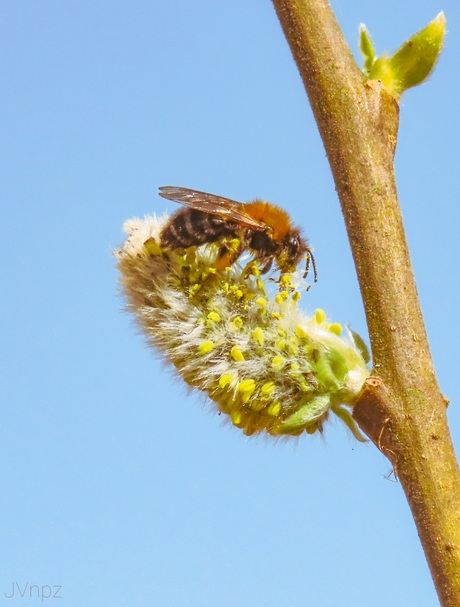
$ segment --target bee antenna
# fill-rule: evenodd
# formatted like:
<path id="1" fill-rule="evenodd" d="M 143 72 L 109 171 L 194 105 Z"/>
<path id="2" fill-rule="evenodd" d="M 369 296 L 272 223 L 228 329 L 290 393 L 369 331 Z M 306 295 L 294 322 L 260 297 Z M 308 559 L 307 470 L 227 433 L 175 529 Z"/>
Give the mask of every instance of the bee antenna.
<path id="1" fill-rule="evenodd" d="M 314 279 L 314 282 L 317 282 L 318 278 L 318 273 L 315 258 L 311 249 L 307 249 L 306 264 L 305 271 L 303 277 L 304 278 L 306 278 L 309 272 L 310 268 L 310 263 L 313 267 Z"/>

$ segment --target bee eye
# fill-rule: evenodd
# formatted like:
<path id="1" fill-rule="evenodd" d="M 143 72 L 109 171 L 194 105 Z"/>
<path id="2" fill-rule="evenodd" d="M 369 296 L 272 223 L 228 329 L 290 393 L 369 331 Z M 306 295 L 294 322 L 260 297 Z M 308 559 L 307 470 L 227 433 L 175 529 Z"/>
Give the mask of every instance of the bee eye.
<path id="1" fill-rule="evenodd" d="M 291 235 L 289 238 L 288 242 L 288 246 L 293 250 L 297 250 L 298 249 L 300 245 L 300 241 L 298 236 L 296 235 Z"/>

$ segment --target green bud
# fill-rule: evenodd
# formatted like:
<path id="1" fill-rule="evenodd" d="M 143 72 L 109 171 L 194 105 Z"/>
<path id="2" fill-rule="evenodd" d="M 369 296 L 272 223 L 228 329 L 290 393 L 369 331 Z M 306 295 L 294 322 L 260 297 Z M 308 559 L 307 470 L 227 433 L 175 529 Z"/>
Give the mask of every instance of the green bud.
<path id="1" fill-rule="evenodd" d="M 399 81 L 399 88 L 396 92 L 401 94 L 409 88 L 422 83 L 429 75 L 434 68 L 443 46 L 446 24 L 444 13 L 441 12 L 437 17 L 422 30 L 416 34 L 410 39 L 404 43 L 391 59 L 391 64 Z"/>
<path id="2" fill-rule="evenodd" d="M 364 71 L 368 76 L 374 63 L 375 59 L 375 52 L 372 40 L 368 31 L 364 23 L 360 23 L 359 43 L 361 52 L 364 57 Z"/>
<path id="3" fill-rule="evenodd" d="M 364 69 L 370 79 L 380 80 L 391 95 L 398 99 L 404 91 L 425 81 L 433 70 L 442 50 L 446 27 L 445 15 L 442 11 L 438 16 L 423 29 L 407 40 L 393 56 L 384 55 L 375 60 L 370 64 L 370 52 L 368 46 L 370 39 L 365 29 L 361 28 L 360 45 L 365 58 Z"/>

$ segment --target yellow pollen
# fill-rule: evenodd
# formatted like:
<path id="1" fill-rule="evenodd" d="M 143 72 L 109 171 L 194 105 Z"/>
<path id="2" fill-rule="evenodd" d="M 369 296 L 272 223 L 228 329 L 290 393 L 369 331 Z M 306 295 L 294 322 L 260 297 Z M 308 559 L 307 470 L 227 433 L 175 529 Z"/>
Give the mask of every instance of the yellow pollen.
<path id="1" fill-rule="evenodd" d="M 285 274 L 281 276 L 281 283 L 286 287 L 290 285 L 291 283 L 292 278 L 290 274 Z"/>
<path id="2" fill-rule="evenodd" d="M 146 253 L 152 256 L 156 256 L 160 255 L 161 251 L 160 247 L 159 246 L 153 237 L 150 237 L 144 242 L 144 246 Z"/>

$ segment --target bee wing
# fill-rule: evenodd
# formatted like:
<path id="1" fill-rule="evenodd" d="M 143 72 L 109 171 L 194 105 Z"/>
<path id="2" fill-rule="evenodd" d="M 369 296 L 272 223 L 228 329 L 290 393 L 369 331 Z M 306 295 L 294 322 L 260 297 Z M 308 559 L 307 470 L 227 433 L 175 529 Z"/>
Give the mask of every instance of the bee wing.
<path id="1" fill-rule="evenodd" d="M 164 186 L 159 188 L 159 195 L 164 198 L 184 205 L 205 213 L 217 215 L 221 217 L 235 222 L 244 227 L 260 231 L 267 231 L 267 225 L 254 219 L 245 212 L 245 204 L 222 197 L 203 192 L 181 187 L 171 186 Z"/>

